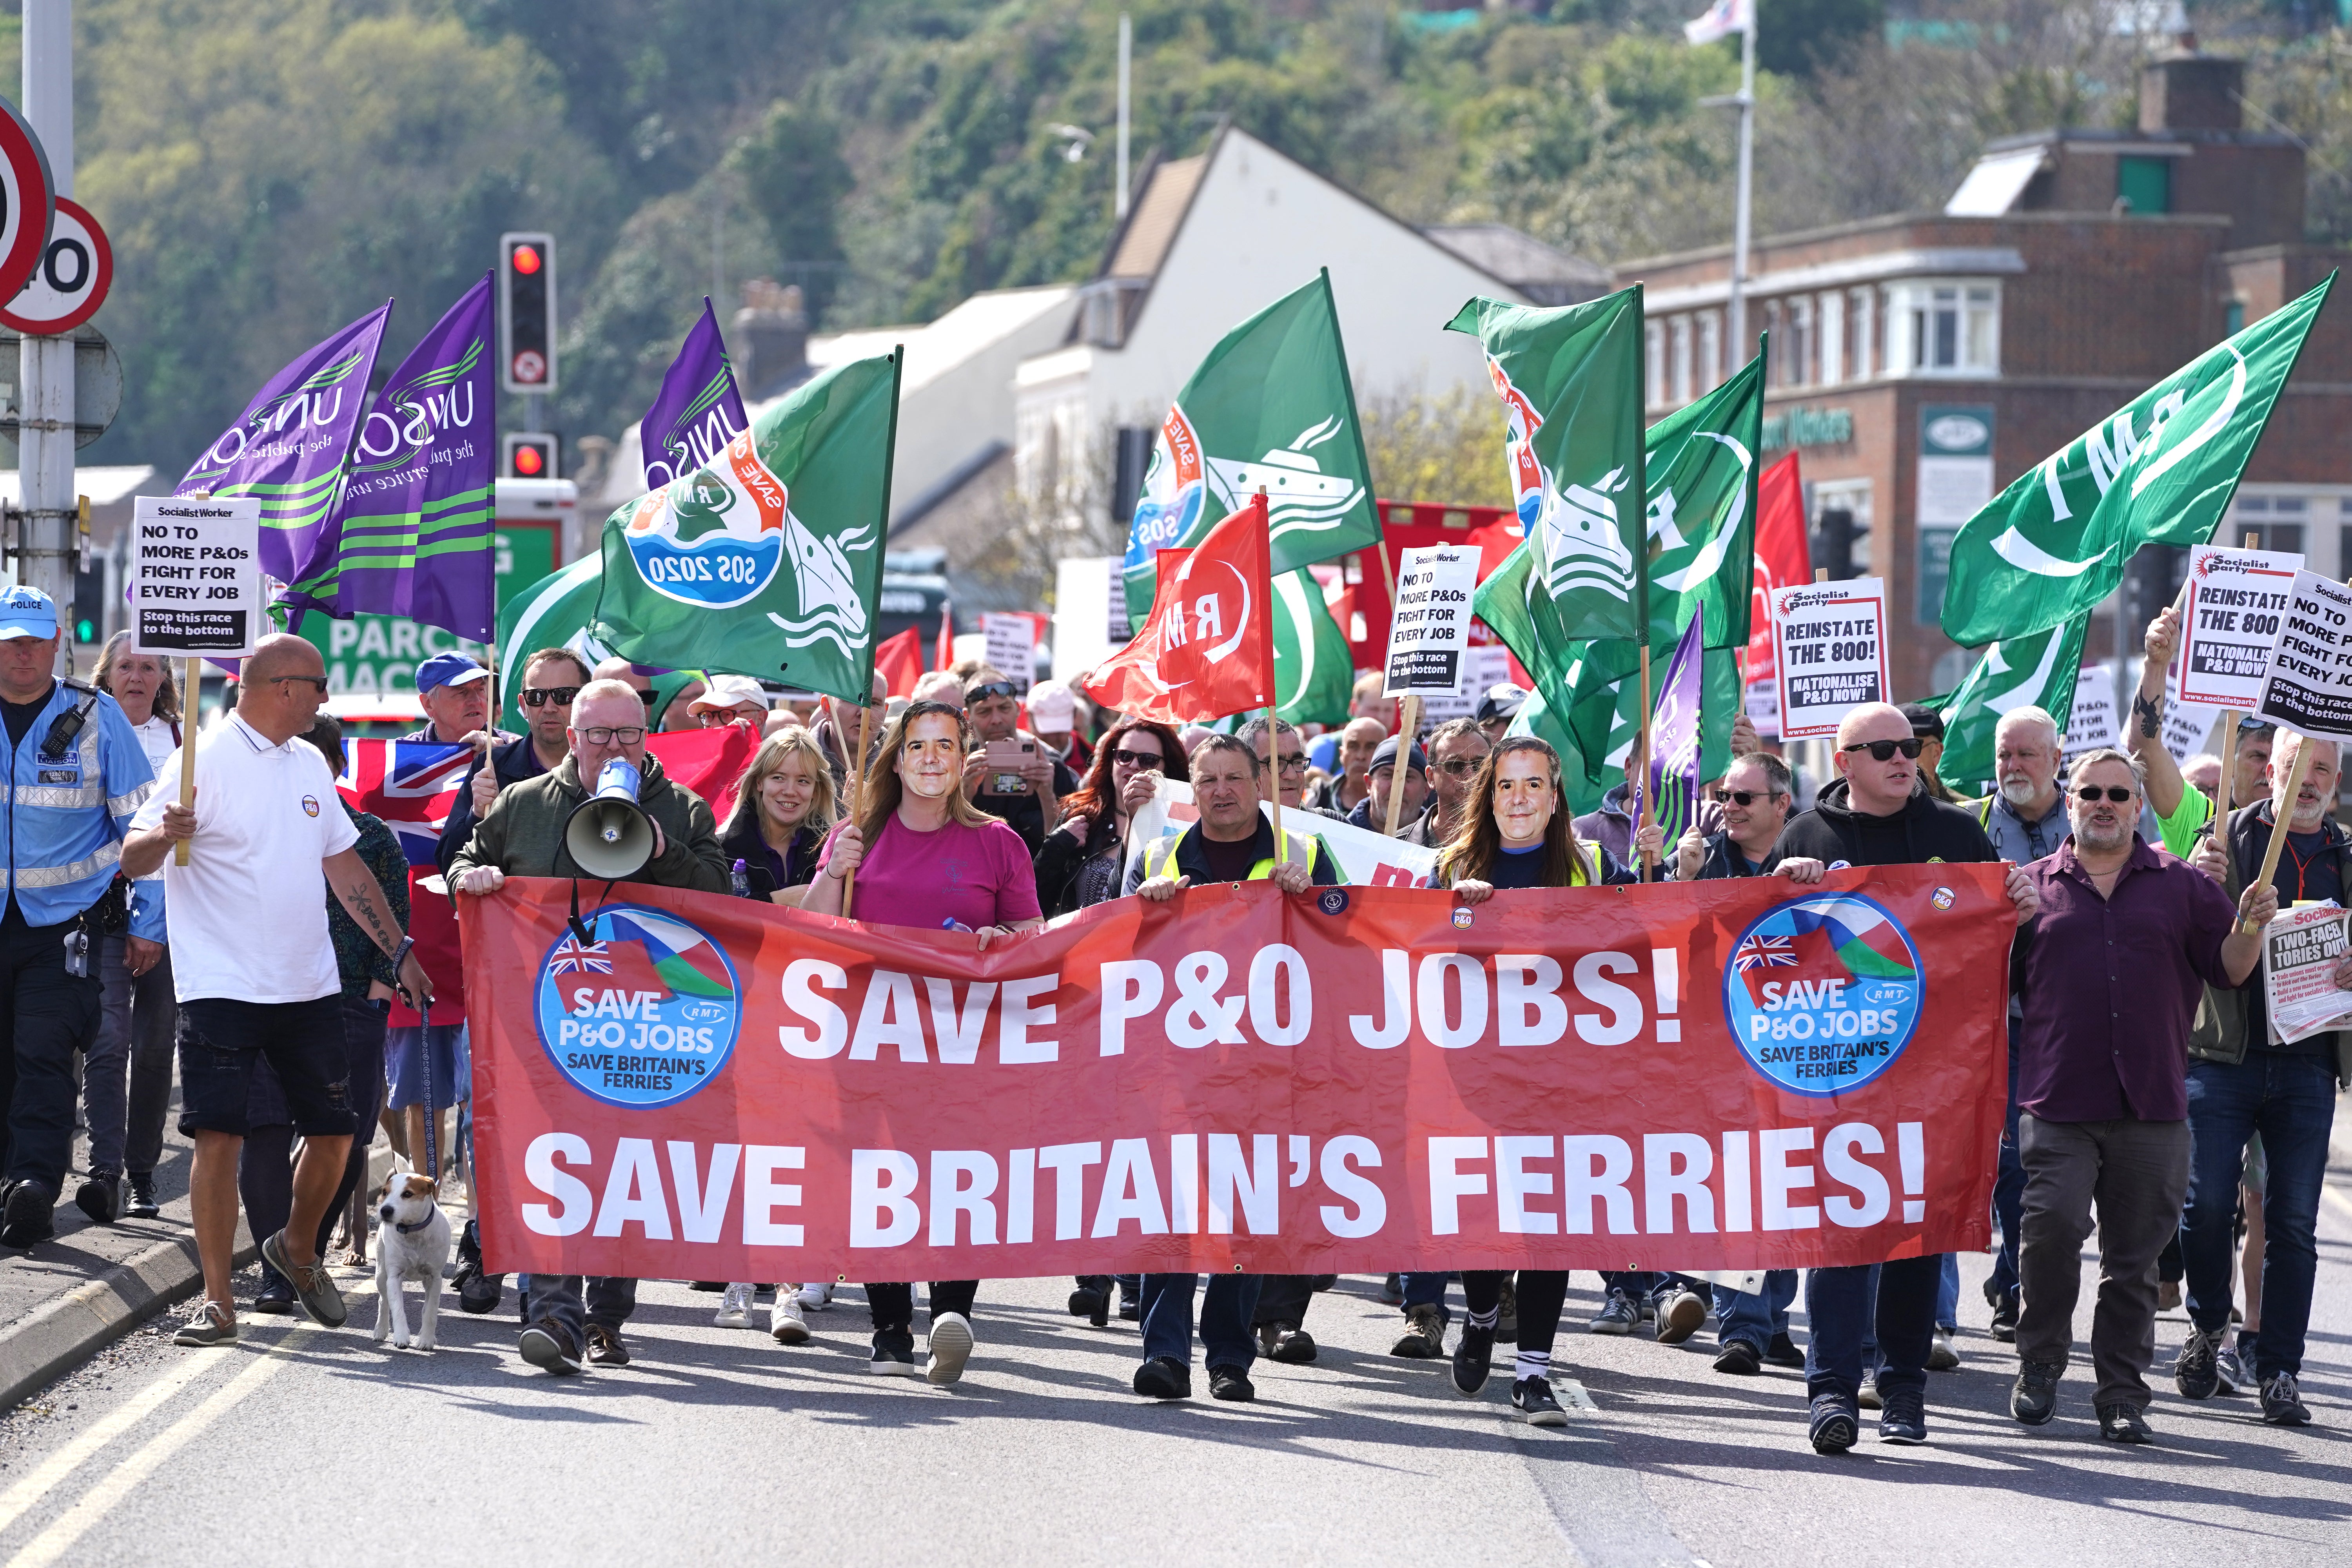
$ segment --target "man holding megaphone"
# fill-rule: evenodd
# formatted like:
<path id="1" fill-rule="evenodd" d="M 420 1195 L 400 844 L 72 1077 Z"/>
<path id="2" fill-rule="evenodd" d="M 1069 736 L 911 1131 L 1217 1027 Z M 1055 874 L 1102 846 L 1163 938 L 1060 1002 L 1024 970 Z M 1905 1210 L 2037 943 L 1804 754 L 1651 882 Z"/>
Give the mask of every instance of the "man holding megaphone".
<path id="1" fill-rule="evenodd" d="M 504 788 L 450 863 L 449 884 L 459 892 L 480 897 L 496 893 L 509 875 L 636 882 L 726 894 L 730 885 L 710 809 L 700 797 L 672 784 L 645 748 L 646 716 L 643 698 L 622 680 L 596 679 L 581 689 L 572 705 L 569 755 L 551 772 Z M 583 1345 L 590 1362 L 618 1366 L 630 1359 L 618 1332 L 635 1309 L 635 1280 L 531 1275 L 520 1351 L 525 1360 L 555 1373 L 579 1371 Z"/>

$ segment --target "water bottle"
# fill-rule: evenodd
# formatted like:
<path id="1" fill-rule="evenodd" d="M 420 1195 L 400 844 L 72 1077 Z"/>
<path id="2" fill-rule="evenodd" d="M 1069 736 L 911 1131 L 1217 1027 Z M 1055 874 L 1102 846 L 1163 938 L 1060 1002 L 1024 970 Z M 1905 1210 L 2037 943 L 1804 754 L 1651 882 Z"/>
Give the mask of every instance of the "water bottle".
<path id="1" fill-rule="evenodd" d="M 732 893 L 738 898 L 748 899 L 751 896 L 746 859 L 737 858 L 732 863 L 730 872 L 730 881 Z"/>

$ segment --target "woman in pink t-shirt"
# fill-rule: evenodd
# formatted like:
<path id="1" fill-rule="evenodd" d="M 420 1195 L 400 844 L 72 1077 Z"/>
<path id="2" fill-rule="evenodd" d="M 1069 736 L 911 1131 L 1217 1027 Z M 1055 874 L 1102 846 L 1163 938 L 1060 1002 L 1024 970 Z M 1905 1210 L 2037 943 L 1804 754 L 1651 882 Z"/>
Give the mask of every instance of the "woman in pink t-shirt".
<path id="1" fill-rule="evenodd" d="M 864 808 L 833 832 L 803 908 L 817 914 L 841 914 L 845 878 L 856 871 L 854 915 L 866 922 L 976 931 L 980 945 L 1043 925 L 1028 847 L 1010 826 L 971 805 L 962 789 L 968 736 L 961 711 L 946 702 L 912 703 L 890 727 L 869 771 Z M 937 1385 L 958 1382 L 974 1343 L 970 1317 L 979 1281 L 932 1281 L 927 1379 Z M 900 1281 L 866 1284 L 874 1326 L 871 1372 L 914 1376 L 911 1285 Z"/>

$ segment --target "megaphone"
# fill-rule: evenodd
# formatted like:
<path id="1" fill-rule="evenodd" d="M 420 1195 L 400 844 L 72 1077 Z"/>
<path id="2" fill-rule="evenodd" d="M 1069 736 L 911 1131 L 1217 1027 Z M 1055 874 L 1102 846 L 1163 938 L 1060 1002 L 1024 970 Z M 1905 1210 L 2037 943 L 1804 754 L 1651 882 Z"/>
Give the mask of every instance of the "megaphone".
<path id="1" fill-rule="evenodd" d="M 625 879 L 638 872 L 653 856 L 656 839 L 654 826 L 637 801 L 639 771 L 625 758 L 616 757 L 604 763 L 598 775 L 593 794 L 572 811 L 564 825 L 563 840 L 567 852 L 584 875 L 607 880 Z"/>

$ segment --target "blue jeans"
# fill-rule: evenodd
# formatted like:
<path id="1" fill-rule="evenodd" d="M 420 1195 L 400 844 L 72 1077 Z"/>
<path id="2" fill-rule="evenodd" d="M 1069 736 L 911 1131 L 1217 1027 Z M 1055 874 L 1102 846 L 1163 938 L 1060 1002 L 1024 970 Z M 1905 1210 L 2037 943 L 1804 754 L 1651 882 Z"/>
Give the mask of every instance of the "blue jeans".
<path id="1" fill-rule="evenodd" d="M 1881 1390 L 1925 1389 L 1927 1359 L 1932 1346 L 1936 1300 L 1944 1268 L 1941 1254 L 1868 1265 L 1809 1269 L 1804 1286 L 1810 1329 L 1806 1370 L 1809 1395 L 1856 1398 L 1864 1371 L 1864 1341 L 1874 1333 L 1883 1362 L 1878 1379 Z"/>
<path id="2" fill-rule="evenodd" d="M 1718 1320 L 1718 1344 L 1744 1342 L 1761 1355 L 1773 1335 L 1787 1331 L 1789 1311 L 1796 1294 L 1798 1271 L 1792 1268 L 1767 1270 L 1761 1293 L 1742 1292 L 1722 1284 L 1712 1287 L 1713 1307 Z"/>
<path id="3" fill-rule="evenodd" d="M 525 1277 L 522 1319 L 527 1325 L 549 1318 L 565 1328 L 576 1347 L 584 1348 L 584 1328 L 591 1321 L 616 1331 L 634 1313 L 637 1281 L 631 1279 L 542 1275 L 531 1275 Z"/>
<path id="4" fill-rule="evenodd" d="M 1935 1308 L 1935 1324 L 1937 1329 L 1956 1332 L 1959 1275 L 1957 1253 L 1937 1256 L 1940 1265 Z M 1863 1359 L 1865 1375 L 1875 1369 L 1881 1363 L 1874 1329 L 1866 1326 L 1863 1344 Z M 1869 1266 L 1873 1278 L 1871 1289 L 1874 1294 L 1878 1287 L 1878 1275 L 1883 1266 Z"/>
<path id="5" fill-rule="evenodd" d="M 1251 1325 L 1264 1277 L 1255 1275 L 1226 1273 L 1211 1276 L 1201 1303 L 1199 1329 L 1208 1367 L 1230 1367 L 1245 1372 L 1255 1360 L 1255 1345 Z M 1193 1297 L 1201 1277 L 1191 1274 L 1146 1274 L 1143 1278 L 1140 1327 L 1146 1360 L 1164 1357 L 1189 1366 L 1194 1329 Z"/>
<path id="6" fill-rule="evenodd" d="M 1409 1317 L 1415 1307 L 1425 1305 L 1435 1307 L 1442 1325 L 1450 1324 L 1450 1314 L 1444 1300 L 1447 1285 L 1454 1277 L 1451 1271 L 1407 1272 L 1401 1276 L 1402 1300 L 1400 1310 Z"/>
<path id="7" fill-rule="evenodd" d="M 2245 1147 L 2251 1135 L 2260 1133 L 2269 1171 L 2263 1203 L 2265 1245 L 2262 1276 L 2262 1326 L 2253 1346 L 2252 1373 L 2260 1382 L 2282 1373 L 2299 1375 L 2315 1285 L 2316 1214 L 2326 1173 L 2336 1094 L 2333 1057 L 2252 1050 L 2242 1063 L 2191 1062 L 2187 1083 L 2191 1173 L 2181 1229 L 2187 1310 L 2197 1328 L 2216 1334 L 2226 1326 L 2231 1302 L 2234 1222 Z"/>
<path id="8" fill-rule="evenodd" d="M 2013 1296 L 2018 1289 L 2017 1256 L 2026 1177 L 2019 1149 L 2018 1059 L 2016 1034 L 2017 1017 L 2010 1021 L 2009 1091 L 2003 1132 L 1999 1146 L 1997 1177 L 1991 1200 L 2000 1236 L 1989 1288 L 1997 1298 Z M 1949 1327 L 1954 1319 L 1944 1314 L 1938 1320 Z M 1948 1311 L 1957 1311 L 1957 1297 Z"/>

